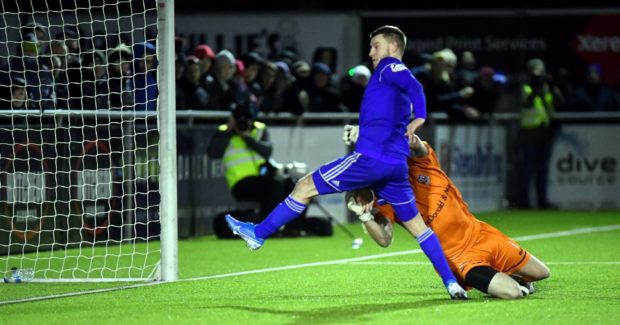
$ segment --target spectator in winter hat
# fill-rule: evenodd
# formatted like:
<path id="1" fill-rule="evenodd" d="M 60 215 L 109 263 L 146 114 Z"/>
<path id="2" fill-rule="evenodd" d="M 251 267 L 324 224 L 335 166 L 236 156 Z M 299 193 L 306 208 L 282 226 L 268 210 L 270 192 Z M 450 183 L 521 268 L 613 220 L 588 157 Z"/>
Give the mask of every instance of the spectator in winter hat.
<path id="1" fill-rule="evenodd" d="M 215 59 L 215 54 L 213 50 L 209 46 L 205 44 L 201 44 L 196 47 L 194 51 L 194 56 L 199 59 L 200 63 L 201 73 L 201 82 L 205 85 L 208 81 L 212 66 Z"/>
<path id="2" fill-rule="evenodd" d="M 586 83 L 576 89 L 572 105 L 576 110 L 585 111 L 618 111 L 620 107 L 618 100 L 612 89 L 603 83 L 602 76 L 602 70 L 600 64 L 592 64 L 587 67 L 586 76 Z"/>
<path id="3" fill-rule="evenodd" d="M 108 102 L 110 106 L 110 109 L 133 109 L 134 100 L 134 95 L 132 90 L 131 73 L 131 61 L 133 58 L 133 54 L 130 47 L 122 43 L 109 51 L 108 58 L 108 81 L 110 93 Z"/>
<path id="4" fill-rule="evenodd" d="M 209 96 L 201 81 L 201 74 L 200 60 L 194 56 L 188 56 L 185 60 L 184 79 L 180 82 L 183 94 L 183 99 L 182 103 L 183 107 L 178 107 L 178 109 L 207 109 L 208 105 Z"/>
<path id="5" fill-rule="evenodd" d="M 370 70 L 365 65 L 358 65 L 350 70 L 347 76 L 343 77 L 341 93 L 341 100 L 343 104 L 349 112 L 359 112 L 362 98 L 366 87 L 370 78 L 371 74 Z"/>
<path id="6" fill-rule="evenodd" d="M 343 105 L 341 105 L 338 91 L 330 84 L 331 76 L 331 69 L 324 63 L 317 62 L 313 64 L 310 78 L 311 82 L 308 93 L 310 101 L 308 110 L 312 112 L 339 112 L 346 111 Z"/>
<path id="7" fill-rule="evenodd" d="M 243 76 L 246 84 L 251 94 L 257 97 L 261 97 L 262 89 L 258 81 L 258 77 L 261 71 L 263 64 L 264 60 L 258 53 L 254 52 L 250 52 L 241 56 L 241 60 L 244 64 L 245 70 Z"/>
<path id="8" fill-rule="evenodd" d="M 231 79 L 235 72 L 235 64 L 236 60 L 233 54 L 227 50 L 222 50 L 216 55 L 212 73 L 213 80 L 209 80 L 206 86 L 207 91 L 209 94 L 209 109 L 214 110 L 227 110 L 234 100 Z"/>
<path id="9" fill-rule="evenodd" d="M 133 80 L 135 96 L 135 109 L 139 111 L 155 111 L 156 107 L 158 94 L 157 81 L 157 72 L 156 68 L 157 63 L 156 54 L 156 46 L 149 42 L 145 42 L 141 43 L 138 43 L 133 46 L 135 59 L 134 62 L 134 75 Z"/>
<path id="10" fill-rule="evenodd" d="M 28 109 L 28 94 L 26 86 L 26 82 L 23 78 L 19 77 L 8 77 L 7 75 L 7 79 L 0 82 L 0 109 Z"/>

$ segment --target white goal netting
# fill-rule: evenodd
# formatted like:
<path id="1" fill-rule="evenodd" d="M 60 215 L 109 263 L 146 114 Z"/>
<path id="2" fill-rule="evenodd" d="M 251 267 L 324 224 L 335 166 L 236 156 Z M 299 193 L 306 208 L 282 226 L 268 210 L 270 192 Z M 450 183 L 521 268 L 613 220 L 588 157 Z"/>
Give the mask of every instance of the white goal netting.
<path id="1" fill-rule="evenodd" d="M 12 268 L 33 269 L 35 281 L 125 281 L 156 278 L 160 259 L 159 182 L 157 99 L 157 1 L 107 1 L 14 0 L 1 2 L 0 6 L 0 272 L 7 273 Z"/>

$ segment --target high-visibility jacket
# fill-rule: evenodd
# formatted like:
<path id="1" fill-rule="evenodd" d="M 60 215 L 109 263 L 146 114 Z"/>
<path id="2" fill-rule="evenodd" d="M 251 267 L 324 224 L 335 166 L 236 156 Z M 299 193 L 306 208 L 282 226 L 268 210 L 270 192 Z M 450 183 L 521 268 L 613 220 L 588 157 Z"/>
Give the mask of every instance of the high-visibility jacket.
<path id="1" fill-rule="evenodd" d="M 550 114 L 554 109 L 553 102 L 554 98 L 552 92 L 548 91 L 541 95 L 536 95 L 532 103 L 532 107 L 521 107 L 521 128 L 535 128 L 543 125 L 548 126 L 550 122 Z M 533 90 L 531 86 L 527 84 L 523 85 L 523 90 L 528 96 L 532 94 Z"/>
<path id="2" fill-rule="evenodd" d="M 229 144 L 225 150 L 223 158 L 223 162 L 225 167 L 225 176 L 230 189 L 239 181 L 244 178 L 251 176 L 258 176 L 260 172 L 260 167 L 264 164 L 266 160 L 256 152 L 250 148 L 248 146 L 241 136 L 233 134 L 230 139 Z M 251 137 L 259 142 L 267 126 L 263 123 L 254 121 L 253 128 L 250 133 Z M 228 127 L 226 124 L 218 126 L 219 131 L 226 132 Z"/>

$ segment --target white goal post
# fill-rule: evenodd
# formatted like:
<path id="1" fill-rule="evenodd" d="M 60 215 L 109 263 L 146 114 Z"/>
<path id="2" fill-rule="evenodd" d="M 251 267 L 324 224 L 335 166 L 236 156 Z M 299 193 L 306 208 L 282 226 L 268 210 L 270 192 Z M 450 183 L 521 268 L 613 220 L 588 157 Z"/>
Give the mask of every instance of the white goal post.
<path id="1" fill-rule="evenodd" d="M 174 60 L 174 0 L 150 0 L 28 1 L 15 0 L 0 2 L 0 272 L 6 277 L 14 269 L 33 269 L 35 282 L 98 282 L 154 280 L 173 281 L 178 279 L 177 248 L 176 124 Z"/>

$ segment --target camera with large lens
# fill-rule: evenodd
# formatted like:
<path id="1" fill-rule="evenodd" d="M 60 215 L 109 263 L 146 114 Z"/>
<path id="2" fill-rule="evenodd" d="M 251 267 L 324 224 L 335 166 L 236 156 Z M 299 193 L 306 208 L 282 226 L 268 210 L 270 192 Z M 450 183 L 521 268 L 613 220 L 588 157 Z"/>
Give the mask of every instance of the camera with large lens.
<path id="1" fill-rule="evenodd" d="M 242 103 L 237 103 L 233 104 L 231 108 L 237 129 L 238 131 L 243 132 L 250 130 L 252 126 L 252 122 L 254 118 L 254 114 L 250 106 L 246 101 Z"/>
<path id="2" fill-rule="evenodd" d="M 235 119 L 236 125 L 237 125 L 237 129 L 242 132 L 248 131 L 251 127 L 251 120 L 245 117 L 240 117 Z"/>

